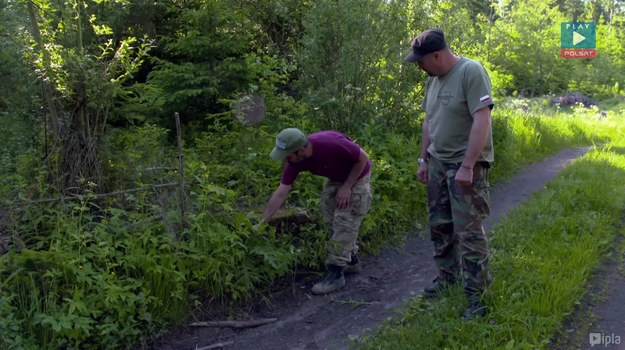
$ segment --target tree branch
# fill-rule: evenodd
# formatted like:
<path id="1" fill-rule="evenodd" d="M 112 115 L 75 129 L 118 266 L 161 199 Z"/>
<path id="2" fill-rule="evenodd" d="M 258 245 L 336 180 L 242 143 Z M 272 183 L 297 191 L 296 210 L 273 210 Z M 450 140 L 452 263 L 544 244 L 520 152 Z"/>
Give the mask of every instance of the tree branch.
<path id="1" fill-rule="evenodd" d="M 270 323 L 276 322 L 278 318 L 269 318 L 265 319 L 261 319 L 244 321 L 215 321 L 195 322 L 190 325 L 193 327 L 217 327 L 240 328 L 246 328 L 255 327 Z"/>

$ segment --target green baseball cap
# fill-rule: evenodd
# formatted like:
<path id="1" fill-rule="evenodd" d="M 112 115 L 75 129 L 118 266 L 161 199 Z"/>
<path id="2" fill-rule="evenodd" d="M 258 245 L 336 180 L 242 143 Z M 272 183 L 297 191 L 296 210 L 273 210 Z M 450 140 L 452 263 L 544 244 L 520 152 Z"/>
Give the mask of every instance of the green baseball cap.
<path id="1" fill-rule="evenodd" d="M 288 128 L 283 130 L 277 135 L 276 139 L 275 146 L 269 155 L 275 160 L 284 160 L 287 156 L 289 154 L 296 151 L 307 144 L 307 140 L 305 135 L 298 129 L 294 128 Z"/>

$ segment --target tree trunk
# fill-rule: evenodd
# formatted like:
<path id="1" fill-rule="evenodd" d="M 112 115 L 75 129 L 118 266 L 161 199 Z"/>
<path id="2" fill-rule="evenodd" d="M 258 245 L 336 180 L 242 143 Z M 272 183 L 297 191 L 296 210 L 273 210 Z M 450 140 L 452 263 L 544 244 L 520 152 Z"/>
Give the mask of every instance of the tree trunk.
<path id="1" fill-rule="evenodd" d="M 55 100 L 52 87 L 46 81 L 44 76 L 41 80 L 42 90 L 42 99 L 44 103 L 44 107 L 47 112 L 44 112 L 44 118 L 50 117 L 50 125 L 54 136 L 58 138 L 60 131 L 60 127 L 59 114 Z M 43 57 L 44 75 L 47 74 L 51 60 L 48 52 L 44 49 L 38 25 L 37 17 L 33 2 L 28 0 L 27 5 L 32 28 L 32 35 L 35 40 L 37 49 Z"/>
<path id="2" fill-rule="evenodd" d="M 103 183 L 103 178 L 99 160 L 99 141 L 97 137 L 87 135 L 81 131 L 74 129 L 70 129 L 62 136 L 63 144 L 61 151 L 62 163 L 59 175 L 61 186 L 61 192 L 65 194 L 76 193 L 83 193 L 85 189 L 90 186 L 89 182 L 97 184 L 99 189 L 103 190 L 107 187 Z"/>

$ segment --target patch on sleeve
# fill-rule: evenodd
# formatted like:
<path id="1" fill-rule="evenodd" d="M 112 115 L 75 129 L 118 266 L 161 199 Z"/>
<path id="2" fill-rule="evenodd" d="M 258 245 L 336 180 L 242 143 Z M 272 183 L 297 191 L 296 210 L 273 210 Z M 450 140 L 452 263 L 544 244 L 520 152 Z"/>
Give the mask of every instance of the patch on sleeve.
<path id="1" fill-rule="evenodd" d="M 490 95 L 486 95 L 480 98 L 480 103 L 482 103 L 486 102 L 490 100 Z"/>

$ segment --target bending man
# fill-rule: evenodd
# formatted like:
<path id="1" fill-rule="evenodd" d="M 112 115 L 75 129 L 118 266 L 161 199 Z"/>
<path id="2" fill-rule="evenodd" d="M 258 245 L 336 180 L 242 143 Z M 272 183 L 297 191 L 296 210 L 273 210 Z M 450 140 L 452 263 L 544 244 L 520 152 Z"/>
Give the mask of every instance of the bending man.
<path id="1" fill-rule="evenodd" d="M 312 134 L 307 137 L 298 129 L 289 128 L 281 131 L 277 136 L 275 146 L 271 153 L 271 158 L 285 162 L 280 185 L 271 197 L 263 214 L 263 222 L 268 221 L 284 202 L 295 180 L 300 172 L 307 171 L 326 178 L 321 195 L 320 204 L 324 222 L 329 228 L 331 238 L 327 245 L 326 272 L 323 278 L 311 288 L 313 294 L 326 294 L 341 288 L 345 285 L 344 273 L 360 271 L 356 255 L 358 250 L 357 240 L 361 223 L 370 206 L 371 201 L 370 172 L 371 165 L 367 154 L 354 142 L 346 136 L 336 131 L 323 131 Z"/>

